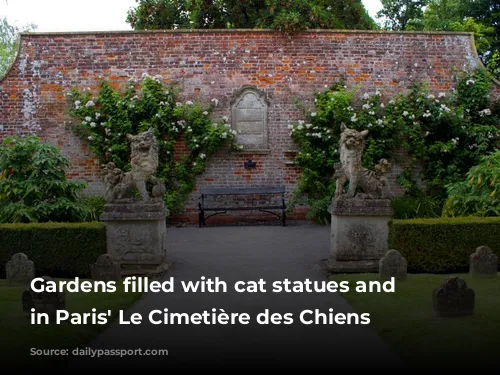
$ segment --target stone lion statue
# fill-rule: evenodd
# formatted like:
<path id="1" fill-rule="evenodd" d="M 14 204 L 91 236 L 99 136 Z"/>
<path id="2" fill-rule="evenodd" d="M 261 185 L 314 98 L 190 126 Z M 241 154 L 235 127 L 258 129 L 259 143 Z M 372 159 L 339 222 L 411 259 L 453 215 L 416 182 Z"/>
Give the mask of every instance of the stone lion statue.
<path id="1" fill-rule="evenodd" d="M 341 135 L 339 144 L 340 148 L 340 163 L 336 163 L 334 166 L 335 171 L 334 176 L 336 180 L 336 189 L 335 198 L 353 198 L 353 197 L 365 199 L 386 199 L 391 197 L 391 191 L 387 175 L 391 169 L 391 164 L 385 159 L 381 159 L 374 171 L 368 169 L 361 166 L 365 140 L 368 130 L 358 131 L 349 128 L 342 122 L 341 129 Z M 344 194 L 344 186 L 349 181 L 349 190 Z M 357 193 L 358 188 L 363 193 Z"/>
<path id="2" fill-rule="evenodd" d="M 113 162 L 103 165 L 104 181 L 106 184 L 106 192 L 105 197 L 107 202 L 113 202 L 129 198 L 133 198 L 134 190 L 137 189 L 141 197 L 141 201 L 149 201 L 150 197 L 146 188 L 146 182 L 150 181 L 155 185 L 153 189 L 153 198 L 160 198 L 165 192 L 165 188 L 162 181 L 153 176 L 157 169 L 158 165 L 158 144 L 151 127 L 148 131 L 135 135 L 127 134 L 127 138 L 131 144 L 131 171 L 125 172 L 116 167 Z"/>

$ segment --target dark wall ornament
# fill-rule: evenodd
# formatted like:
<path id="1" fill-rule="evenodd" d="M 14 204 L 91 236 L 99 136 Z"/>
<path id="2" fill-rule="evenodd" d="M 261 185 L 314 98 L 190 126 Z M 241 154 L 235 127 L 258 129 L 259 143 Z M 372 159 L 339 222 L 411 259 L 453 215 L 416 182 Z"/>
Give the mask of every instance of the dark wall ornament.
<path id="1" fill-rule="evenodd" d="M 253 161 L 249 159 L 250 160 L 245 161 L 244 164 L 244 168 L 247 169 L 252 169 L 256 168 L 256 162 Z"/>

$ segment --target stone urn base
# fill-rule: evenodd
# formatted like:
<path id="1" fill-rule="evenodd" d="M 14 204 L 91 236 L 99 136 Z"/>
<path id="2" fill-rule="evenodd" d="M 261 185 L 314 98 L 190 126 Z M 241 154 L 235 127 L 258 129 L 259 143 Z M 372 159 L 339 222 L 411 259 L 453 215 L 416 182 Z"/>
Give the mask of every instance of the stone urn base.
<path id="1" fill-rule="evenodd" d="M 100 219 L 106 224 L 107 252 L 115 262 L 119 264 L 122 276 L 132 275 L 141 276 L 154 276 L 166 272 L 169 268 L 167 260 L 166 237 L 167 233 L 166 218 L 169 214 L 162 201 L 158 202 L 146 203 L 142 202 L 107 204 Z"/>
<path id="2" fill-rule="evenodd" d="M 328 270 L 333 273 L 377 273 L 379 268 L 379 262 L 388 250 L 388 225 L 393 215 L 390 199 L 351 199 L 341 198 L 333 200 L 329 210 L 331 214 L 331 257 L 327 263 Z"/>

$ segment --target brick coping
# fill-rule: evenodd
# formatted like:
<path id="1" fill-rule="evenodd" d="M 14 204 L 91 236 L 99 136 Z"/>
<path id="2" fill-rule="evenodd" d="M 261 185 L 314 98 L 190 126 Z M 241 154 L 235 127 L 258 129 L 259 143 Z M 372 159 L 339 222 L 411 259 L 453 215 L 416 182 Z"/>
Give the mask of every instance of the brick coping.
<path id="1" fill-rule="evenodd" d="M 177 29 L 175 30 L 169 29 L 163 30 L 132 30 L 100 31 L 56 32 L 24 32 L 20 33 L 20 44 L 17 53 L 20 50 L 20 46 L 26 37 L 61 36 L 95 35 L 110 36 L 115 35 L 166 34 L 235 34 L 239 33 L 256 34 L 273 34 L 282 35 L 280 31 L 269 29 Z M 448 35 L 459 36 L 457 35 L 469 36 L 474 58 L 479 67 L 486 68 L 479 57 L 475 43 L 474 37 L 474 33 L 470 32 L 429 31 L 401 31 L 379 30 L 335 29 L 310 29 L 301 32 L 295 35 L 320 34 L 347 34 L 396 35 Z M 3 77 L 0 77 L 0 85 L 12 68 L 17 63 L 18 55 L 16 52 L 16 57 L 13 61 Z M 493 77 L 492 80 L 495 85 L 500 86 L 500 81 Z"/>
<path id="2" fill-rule="evenodd" d="M 90 35 L 98 35 L 107 36 L 117 35 L 164 34 L 236 34 L 240 33 L 253 34 L 272 34 L 283 35 L 281 32 L 273 29 L 174 29 L 166 29 L 162 30 L 126 30 L 104 31 L 88 31 L 54 32 L 24 32 L 20 33 L 21 44 L 25 37 L 50 36 L 67 36 Z M 428 31 L 402 31 L 380 30 L 337 29 L 310 29 L 305 31 L 300 32 L 294 35 L 321 34 L 355 34 L 359 35 L 363 34 L 382 35 L 433 35 L 468 36 L 472 47 L 474 58 L 479 67 L 486 68 L 478 55 L 473 32 Z M 16 57 L 7 71 L 4 77 L 0 77 L 0 84 L 17 61 L 17 53 Z M 495 85 L 500 86 L 500 81 L 493 77 L 492 80 Z"/>
<path id="3" fill-rule="evenodd" d="M 163 29 L 161 30 L 120 30 L 98 31 L 73 31 L 63 32 L 59 31 L 55 32 L 23 32 L 19 34 L 22 36 L 36 36 L 59 35 L 103 35 L 126 34 L 195 34 L 197 33 L 208 34 L 257 33 L 262 33 L 281 34 L 281 32 L 273 29 L 174 29 Z M 459 35 L 474 36 L 472 32 L 429 31 L 401 31 L 379 30 L 343 29 L 310 29 L 305 31 L 300 32 L 294 35 L 315 34 L 319 33 L 328 34 L 398 34 L 403 35 L 407 34 L 412 35 L 420 34 L 425 35 Z"/>

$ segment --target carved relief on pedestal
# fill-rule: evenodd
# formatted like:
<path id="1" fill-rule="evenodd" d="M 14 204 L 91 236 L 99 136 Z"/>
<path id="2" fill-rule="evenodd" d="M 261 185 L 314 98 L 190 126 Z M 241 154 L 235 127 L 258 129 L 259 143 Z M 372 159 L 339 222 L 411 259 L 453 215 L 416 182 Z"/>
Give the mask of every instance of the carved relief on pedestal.
<path id="1" fill-rule="evenodd" d="M 119 255 L 138 253 L 142 254 L 147 253 L 154 254 L 154 249 L 151 245 L 154 240 L 152 231 L 150 229 L 147 225 L 142 225 L 134 224 L 136 225 L 123 226 L 117 227 L 112 235 L 115 252 Z"/>
<path id="2" fill-rule="evenodd" d="M 344 231 L 349 241 L 348 252 L 350 256 L 350 259 L 361 259 L 366 256 L 372 253 L 374 246 L 376 243 L 374 236 L 374 231 L 373 226 L 366 223 L 346 223 L 344 226 Z"/>

